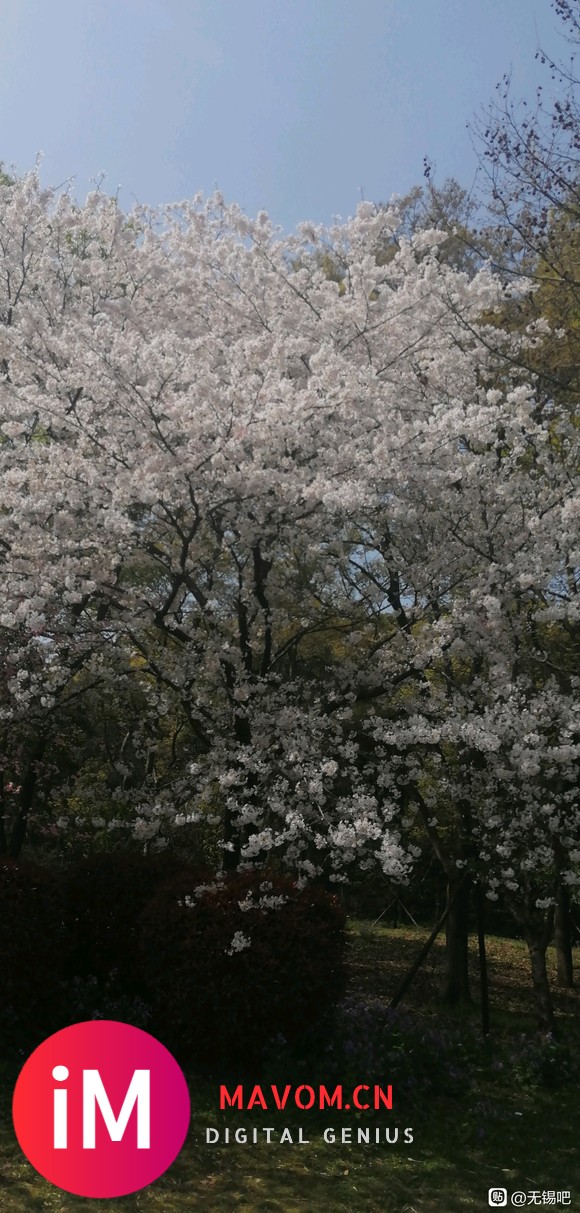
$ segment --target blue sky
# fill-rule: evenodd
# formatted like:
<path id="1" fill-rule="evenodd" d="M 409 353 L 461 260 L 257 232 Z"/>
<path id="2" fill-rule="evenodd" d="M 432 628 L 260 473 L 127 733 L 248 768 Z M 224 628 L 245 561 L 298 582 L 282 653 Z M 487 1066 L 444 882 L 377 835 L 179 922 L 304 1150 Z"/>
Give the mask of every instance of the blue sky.
<path id="1" fill-rule="evenodd" d="M 262 208 L 287 229 L 303 218 L 322 222 L 352 213 L 360 197 L 383 201 L 420 181 L 425 154 L 436 163 L 438 181 L 451 174 L 470 187 L 476 163 L 465 124 L 490 97 L 503 71 L 512 70 L 516 91 L 531 97 L 540 71 L 533 58 L 539 43 L 552 50 L 562 46 L 549 0 L 0 0 L 0 159 L 23 172 L 43 152 L 42 180 L 54 185 L 74 176 L 79 197 L 102 171 L 110 193 L 120 186 L 122 203 L 171 201 L 218 188 L 251 214 Z"/>

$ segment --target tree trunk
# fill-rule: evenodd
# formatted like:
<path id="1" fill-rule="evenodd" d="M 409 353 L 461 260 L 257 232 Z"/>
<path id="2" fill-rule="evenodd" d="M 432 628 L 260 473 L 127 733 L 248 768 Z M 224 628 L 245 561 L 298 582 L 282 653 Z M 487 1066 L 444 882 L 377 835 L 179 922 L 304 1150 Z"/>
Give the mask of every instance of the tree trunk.
<path id="1" fill-rule="evenodd" d="M 554 924 L 556 953 L 557 957 L 557 984 L 562 987 L 569 988 L 573 987 L 573 960 L 571 930 L 570 901 L 568 887 L 559 881 L 557 893 Z"/>
<path id="2" fill-rule="evenodd" d="M 482 1029 L 484 1035 L 488 1035 L 490 1030 L 489 995 L 489 986 L 487 962 L 485 939 L 485 902 L 483 890 L 478 883 L 476 890 L 477 923 L 480 972 L 480 986 Z"/>
<path id="3" fill-rule="evenodd" d="M 448 904 L 445 910 L 436 923 L 428 939 L 421 949 L 417 958 L 398 986 L 389 1005 L 392 1008 L 396 1008 L 410 985 L 414 977 L 419 970 L 425 959 L 431 949 L 451 910 L 451 904 Z M 461 882 L 457 885 L 455 896 L 461 893 Z"/>
<path id="4" fill-rule="evenodd" d="M 447 888 L 447 904 L 449 911 L 446 923 L 445 973 L 441 990 L 441 998 L 448 1006 L 471 1002 L 468 964 L 469 915 L 471 880 L 467 875 L 454 875 L 449 878 Z"/>
<path id="5" fill-rule="evenodd" d="M 554 1014 L 546 964 L 546 954 L 549 935 L 546 931 L 540 932 L 529 927 L 524 931 L 530 957 L 533 989 L 538 1025 L 541 1030 L 552 1033 L 554 1029 Z"/>

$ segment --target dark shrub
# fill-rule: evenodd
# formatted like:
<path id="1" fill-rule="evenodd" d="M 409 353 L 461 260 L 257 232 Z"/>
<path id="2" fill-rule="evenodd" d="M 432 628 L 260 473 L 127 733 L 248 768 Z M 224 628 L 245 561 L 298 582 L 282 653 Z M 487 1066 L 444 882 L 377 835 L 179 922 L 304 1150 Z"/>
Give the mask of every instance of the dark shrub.
<path id="1" fill-rule="evenodd" d="M 295 1044 L 322 1032 L 344 987 L 344 914 L 336 898 L 316 888 L 298 890 L 290 878 L 259 872 L 232 874 L 217 885 L 196 894 L 191 880 L 176 878 L 162 888 L 143 913 L 141 947 L 145 977 L 153 1012 L 153 1024 L 162 1040 L 184 1057 L 209 1064 L 227 1061 L 251 1064 L 260 1059 L 269 1043 L 278 1034 Z M 284 904 L 268 905 L 268 900 L 282 898 Z"/>
<path id="2" fill-rule="evenodd" d="M 58 874 L 0 858 L 0 1039 L 10 1047 L 29 1048 L 60 1027 L 66 1012 L 62 982 L 63 968 L 67 958 L 68 941 L 66 937 L 63 890 Z"/>
<path id="3" fill-rule="evenodd" d="M 98 1003 L 100 993 L 105 987 L 109 994 L 119 990 L 124 996 L 140 992 L 139 924 L 142 912 L 161 884 L 173 876 L 179 861 L 167 852 L 150 855 L 119 851 L 97 854 L 71 867 L 64 877 L 66 891 L 68 923 L 73 946 L 68 965 L 68 976 L 76 978 L 94 977 L 97 983 L 95 993 Z"/>

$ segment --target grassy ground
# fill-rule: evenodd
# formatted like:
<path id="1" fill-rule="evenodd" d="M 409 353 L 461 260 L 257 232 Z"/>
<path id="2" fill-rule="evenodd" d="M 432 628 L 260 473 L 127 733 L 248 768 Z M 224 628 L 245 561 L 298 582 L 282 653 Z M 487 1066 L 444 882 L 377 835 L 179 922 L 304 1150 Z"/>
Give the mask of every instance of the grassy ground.
<path id="1" fill-rule="evenodd" d="M 349 986 L 351 990 L 390 999 L 418 953 L 428 933 L 410 926 L 389 929 L 354 920 L 349 928 Z M 533 1030 L 534 1018 L 530 995 L 530 977 L 528 953 L 525 943 L 502 937 L 492 936 L 486 938 L 486 944 L 492 1029 Z M 404 1006 L 436 1010 L 437 994 L 443 972 L 444 942 L 440 935 L 404 998 Z M 548 969 L 557 1016 L 563 1022 L 577 1019 L 580 1012 L 580 985 L 574 990 L 562 990 L 555 985 L 556 969 L 555 949 L 549 947 L 547 957 Z M 478 1018 L 479 966 L 476 942 L 472 941 L 470 951 L 470 976 L 474 1001 L 473 1018 Z M 577 968 L 580 958 L 577 951 L 576 962 Z"/>
<path id="2" fill-rule="evenodd" d="M 580 1208 L 580 1168 L 575 1154 L 580 1123 L 577 1092 L 568 1088 L 553 1092 L 534 1090 L 524 1092 L 505 1075 L 494 1083 L 484 1074 L 478 1090 L 465 1099 L 440 1098 L 401 1120 L 391 1114 L 388 1123 L 413 1126 L 414 1143 L 359 1145 L 326 1144 L 321 1136 L 324 1126 L 358 1125 L 352 1115 L 333 1113 L 314 1120 L 311 1113 L 263 1118 L 231 1112 L 221 1124 L 301 1124 L 310 1144 L 205 1146 L 205 1126 L 219 1123 L 216 1085 L 191 1078 L 192 1124 L 186 1148 L 166 1175 L 145 1191 L 125 1199 L 89 1202 L 64 1194 L 42 1180 L 24 1160 L 13 1137 L 9 1119 L 10 1095 L 16 1072 L 8 1066 L 2 1085 L 0 1136 L 0 1213 L 77 1213 L 90 1207 L 114 1213 L 184 1213 L 198 1209 L 208 1213 L 375 1213 L 443 1213 L 488 1208 L 487 1189 L 492 1186 L 523 1190 L 566 1190 L 572 1193 L 572 1207 Z M 350 931 L 350 991 L 388 997 L 419 948 L 426 933 L 415 929 L 389 930 L 355 922 Z M 523 1029 L 528 1022 L 526 957 L 522 944 L 493 938 L 489 942 L 490 977 L 492 988 L 492 1022 L 497 1032 Z M 442 952 L 435 949 L 405 1002 L 433 1009 Z M 556 1001 L 562 1020 L 578 1014 L 579 994 L 559 991 Z"/>

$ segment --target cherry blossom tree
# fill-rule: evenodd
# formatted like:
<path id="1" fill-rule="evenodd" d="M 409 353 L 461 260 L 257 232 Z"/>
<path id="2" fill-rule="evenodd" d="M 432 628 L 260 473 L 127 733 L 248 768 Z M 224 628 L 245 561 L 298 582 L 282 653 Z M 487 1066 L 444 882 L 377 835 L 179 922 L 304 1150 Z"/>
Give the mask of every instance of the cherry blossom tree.
<path id="1" fill-rule="evenodd" d="M 520 337 L 497 328 L 507 291 L 488 270 L 464 273 L 445 261 L 446 233 L 428 229 L 398 237 L 393 257 L 376 257 L 399 229 L 398 210 L 362 204 L 354 218 L 327 229 L 305 224 L 291 237 L 278 232 L 263 213 L 253 221 L 219 197 L 124 215 L 116 201 L 96 192 L 80 207 L 68 193 L 49 194 L 33 175 L 0 188 L 1 294 L 0 362 L 1 548 L 5 575 L 1 624 L 8 658 L 20 671 L 7 681 L 6 721 L 33 710 L 41 721 L 90 682 L 120 690 L 138 679 L 147 721 L 178 715 L 187 734 L 187 763 L 160 782 L 153 762 L 118 814 L 144 842 L 159 844 L 180 823 L 208 813 L 222 822 L 225 866 L 276 859 L 308 878 L 346 879 L 350 868 L 380 864 L 387 875 L 403 879 L 414 857 L 408 830 L 419 809 L 432 842 L 438 835 L 430 800 L 447 794 L 461 820 L 461 848 L 449 861 L 451 878 L 468 862 L 491 894 L 504 885 L 528 895 L 520 838 L 546 879 L 531 895 L 536 907 L 550 897 L 551 819 L 560 843 L 558 869 L 570 883 L 577 878 L 578 813 L 572 802 L 571 771 L 578 745 L 570 679 L 564 684 L 548 666 L 536 678 L 521 664 L 530 632 L 576 619 L 578 559 L 577 430 L 555 433 L 508 354 L 516 342 L 538 342 L 541 323 Z M 336 659 L 308 663 L 316 641 L 335 645 Z M 528 748 L 538 745 L 541 780 L 524 763 Z M 155 751 L 150 729 L 141 744 Z"/>

